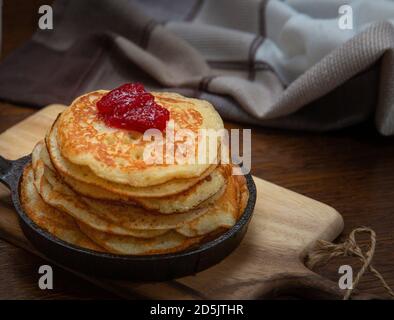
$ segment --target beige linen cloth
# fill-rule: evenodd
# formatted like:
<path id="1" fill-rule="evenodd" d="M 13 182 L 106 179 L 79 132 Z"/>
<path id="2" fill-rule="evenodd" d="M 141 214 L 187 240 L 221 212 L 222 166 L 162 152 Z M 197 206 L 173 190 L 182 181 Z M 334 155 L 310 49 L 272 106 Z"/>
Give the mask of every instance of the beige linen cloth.
<path id="1" fill-rule="evenodd" d="M 53 6 L 54 30 L 38 30 L 33 38 L 6 58 L 0 66 L 0 99 L 38 106 L 54 103 L 69 103 L 78 95 L 94 89 L 111 88 L 125 82 L 140 81 L 153 90 L 169 90 L 211 101 L 225 119 L 262 126 L 315 131 L 335 130 L 373 119 L 380 133 L 386 135 L 394 134 L 394 28 L 390 21 L 394 16 L 394 2 L 386 0 L 354 1 L 324 0 L 295 0 L 291 1 L 265 0 L 116 0 L 56 0 Z M 350 5 L 353 21 L 350 30 L 339 27 L 340 7 L 345 4 Z"/>

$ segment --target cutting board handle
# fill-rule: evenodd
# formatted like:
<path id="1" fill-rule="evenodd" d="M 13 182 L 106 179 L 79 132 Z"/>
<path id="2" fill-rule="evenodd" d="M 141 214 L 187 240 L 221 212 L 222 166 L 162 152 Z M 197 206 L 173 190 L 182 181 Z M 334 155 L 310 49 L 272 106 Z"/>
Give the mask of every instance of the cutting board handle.
<path id="1" fill-rule="evenodd" d="M 342 300 L 346 294 L 345 290 L 340 289 L 338 283 L 335 281 L 330 280 L 304 267 L 300 269 L 298 273 L 280 274 L 276 279 L 272 281 L 272 290 L 262 297 L 265 299 L 290 296 L 302 299 L 319 300 Z M 350 300 L 377 300 L 382 299 L 382 297 L 374 294 L 362 293 L 359 290 L 355 289 L 352 293 Z"/>
<path id="2" fill-rule="evenodd" d="M 345 291 L 340 289 L 337 283 L 326 278 L 318 274 L 312 272 L 307 276 L 302 276 L 294 281 L 294 286 L 292 292 L 297 296 L 308 299 L 340 300 L 344 299 Z M 358 289 L 354 290 L 350 299 L 355 300 L 379 300 L 383 297 L 374 294 L 362 293 Z"/>
<path id="3" fill-rule="evenodd" d="M 296 273 L 280 274 L 272 283 L 271 289 L 262 298 L 267 299 L 290 296 L 302 299 L 336 300 L 343 298 L 344 292 L 340 290 L 337 283 L 328 279 L 303 267 L 301 272 Z"/>
<path id="4" fill-rule="evenodd" d="M 302 299 L 321 300 L 342 300 L 346 291 L 340 289 L 337 283 L 311 271 L 309 269 L 304 273 L 297 275 L 292 274 L 284 275 L 282 274 L 271 291 L 262 298 L 273 298 L 290 296 Z M 351 300 L 361 300 L 382 299 L 378 295 L 368 294 L 361 293 L 357 290 L 355 290 L 352 295 Z"/>
<path id="5" fill-rule="evenodd" d="M 311 273 L 310 275 L 306 276 L 300 277 L 298 283 L 299 287 L 302 291 L 303 298 L 314 299 L 322 299 L 337 300 L 343 298 L 344 292 L 340 290 L 337 283 L 315 273 Z"/>

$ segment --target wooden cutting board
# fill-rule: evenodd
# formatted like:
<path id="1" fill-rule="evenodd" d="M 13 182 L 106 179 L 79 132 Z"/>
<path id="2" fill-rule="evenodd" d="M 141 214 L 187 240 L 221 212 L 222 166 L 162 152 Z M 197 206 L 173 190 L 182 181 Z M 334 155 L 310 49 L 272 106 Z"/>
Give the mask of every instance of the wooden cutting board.
<path id="1" fill-rule="evenodd" d="M 228 257 L 216 266 L 195 275 L 160 283 L 134 283 L 93 278 L 70 270 L 82 277 L 123 297 L 139 297 L 163 299 L 254 299 L 274 296 L 275 294 L 293 292 L 297 290 L 298 294 L 337 298 L 341 295 L 336 283 L 329 281 L 307 269 L 303 263 L 305 255 L 318 239 L 333 240 L 343 231 L 343 219 L 336 210 L 324 204 L 263 180 L 255 177 L 257 192 L 257 201 L 254 214 L 246 236 L 239 247 Z M 64 106 L 60 105 L 50 105 L 0 135 L 0 155 L 10 159 L 16 159 L 30 153 L 36 142 L 43 138 L 47 129 Z M 21 232 L 9 198 L 9 191 L 1 185 L 0 194 L 0 236 L 10 242 L 40 255 L 28 242 Z"/>

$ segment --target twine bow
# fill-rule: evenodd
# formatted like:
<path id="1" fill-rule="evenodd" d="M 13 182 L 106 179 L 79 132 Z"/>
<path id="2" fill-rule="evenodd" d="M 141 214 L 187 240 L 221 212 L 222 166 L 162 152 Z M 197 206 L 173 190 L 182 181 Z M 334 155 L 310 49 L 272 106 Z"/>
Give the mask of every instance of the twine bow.
<path id="1" fill-rule="evenodd" d="M 376 235 L 374 231 L 367 227 L 360 227 L 353 230 L 350 234 L 347 240 L 339 244 L 335 244 L 322 240 L 317 241 L 316 247 L 310 252 L 306 260 L 306 264 L 310 269 L 327 264 L 333 258 L 341 256 L 350 256 L 358 258 L 362 262 L 362 266 L 353 281 L 352 289 L 347 289 L 343 298 L 344 300 L 348 300 L 359 283 L 361 278 L 368 269 L 381 283 L 391 297 L 394 298 L 394 292 L 387 283 L 379 272 L 371 264 L 375 252 L 376 242 Z M 368 233 L 370 236 L 370 243 L 365 254 L 358 244 L 356 238 L 356 234 Z"/>

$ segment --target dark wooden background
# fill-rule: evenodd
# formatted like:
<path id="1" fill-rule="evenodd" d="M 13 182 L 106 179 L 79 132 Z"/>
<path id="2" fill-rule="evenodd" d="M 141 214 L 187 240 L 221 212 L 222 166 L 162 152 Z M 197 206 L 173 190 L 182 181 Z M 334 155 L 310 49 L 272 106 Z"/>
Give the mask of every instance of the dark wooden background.
<path id="1" fill-rule="evenodd" d="M 343 215 L 345 222 L 345 231 L 338 241 L 342 241 L 352 229 L 358 226 L 368 226 L 376 230 L 378 242 L 373 264 L 382 274 L 390 285 L 394 288 L 394 139 L 380 136 L 371 122 L 334 133 L 319 134 L 252 128 L 252 174 L 333 206 Z M 38 288 L 38 268 L 44 261 L 0 239 L 0 299 L 68 299 L 113 298 L 114 296 L 60 269 L 54 269 L 54 291 L 43 291 Z M 5 0 L 3 7 L 3 30 L 2 59 L 32 35 L 37 25 L 37 9 L 39 5 L 52 2 L 41 0 Z M 0 133 L 36 111 L 33 109 L 0 102 Z M 354 259 L 341 258 L 320 269 L 319 273 L 335 281 L 340 277 L 337 272 L 339 265 L 346 263 L 354 266 L 355 273 L 359 265 Z M 371 275 L 366 274 L 359 288 L 365 293 L 385 294 L 380 285 Z M 239 125 L 227 123 L 227 127 L 240 127 Z M 360 243 L 367 244 L 366 239 L 361 239 Z"/>

